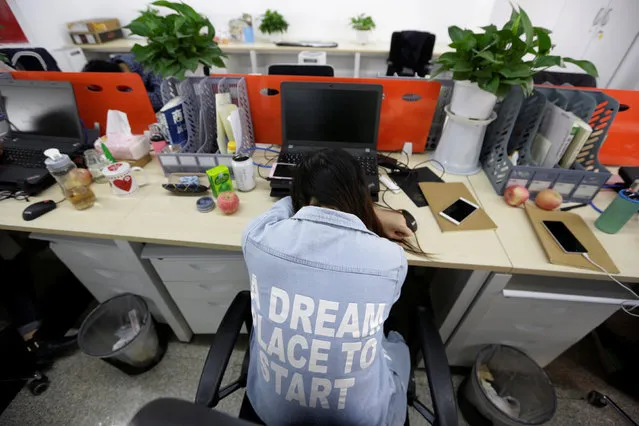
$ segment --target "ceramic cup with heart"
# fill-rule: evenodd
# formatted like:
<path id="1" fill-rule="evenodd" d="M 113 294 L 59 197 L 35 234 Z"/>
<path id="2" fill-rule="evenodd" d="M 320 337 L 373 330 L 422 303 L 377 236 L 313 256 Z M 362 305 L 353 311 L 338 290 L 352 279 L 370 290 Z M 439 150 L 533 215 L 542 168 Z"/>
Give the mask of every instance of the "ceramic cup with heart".
<path id="1" fill-rule="evenodd" d="M 108 181 L 114 194 L 119 195 L 127 195 L 132 194 L 137 191 L 139 187 L 148 184 L 148 178 L 145 171 L 139 167 L 131 167 L 129 163 L 125 162 L 118 162 L 102 168 L 102 172 L 104 176 Z M 141 172 L 144 176 L 143 182 L 138 183 L 137 177 L 133 175 L 136 172 Z"/>

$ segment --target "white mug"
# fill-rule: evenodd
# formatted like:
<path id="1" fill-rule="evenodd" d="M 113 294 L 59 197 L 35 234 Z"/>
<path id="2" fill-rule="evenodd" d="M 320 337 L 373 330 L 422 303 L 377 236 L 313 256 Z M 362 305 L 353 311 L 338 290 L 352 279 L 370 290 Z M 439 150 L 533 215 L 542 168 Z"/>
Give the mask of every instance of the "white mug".
<path id="1" fill-rule="evenodd" d="M 118 162 L 102 168 L 102 172 L 104 176 L 108 181 L 114 194 L 117 195 L 130 195 L 137 191 L 139 187 L 148 184 L 148 177 L 145 171 L 140 167 L 131 167 L 129 163 L 125 162 Z M 137 178 L 133 176 L 133 172 L 142 172 L 144 175 L 144 180 L 140 183 L 137 182 Z"/>

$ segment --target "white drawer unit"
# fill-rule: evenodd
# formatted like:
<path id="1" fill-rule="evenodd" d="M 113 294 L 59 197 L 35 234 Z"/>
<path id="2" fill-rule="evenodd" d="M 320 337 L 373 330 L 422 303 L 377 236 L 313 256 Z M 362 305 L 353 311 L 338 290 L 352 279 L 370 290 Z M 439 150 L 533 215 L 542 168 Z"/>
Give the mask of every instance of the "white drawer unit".
<path id="1" fill-rule="evenodd" d="M 191 338 L 192 333 L 175 302 L 148 260 L 141 259 L 142 244 L 124 241 L 106 240 L 39 234 L 31 234 L 31 238 L 49 241 L 52 250 L 93 295 L 100 303 L 122 293 L 131 293 L 144 297 L 155 319 L 169 324 L 180 340 L 187 341 Z"/>
<path id="2" fill-rule="evenodd" d="M 213 301 L 195 300 L 185 300 L 177 299 L 176 301 L 179 308 L 182 312 L 193 333 L 198 334 L 212 334 L 216 332 L 230 304 L 230 300 L 228 303 L 217 303 Z"/>
<path id="3" fill-rule="evenodd" d="M 228 307 L 238 292 L 249 289 L 249 278 L 247 269 L 241 252 L 234 252 L 167 246 L 154 245 L 148 244 L 142 252 L 142 258 L 150 260 L 155 269 L 194 333 L 215 333 Z"/>
<path id="4" fill-rule="evenodd" d="M 490 279 L 447 343 L 447 354 L 452 365 L 471 365 L 478 350 L 484 345 L 497 343 L 516 347 L 524 351 L 543 367 L 549 363 L 599 325 L 619 309 L 622 302 L 633 297 L 612 281 L 586 280 L 519 275 L 511 277 L 505 287 L 495 288 Z M 639 304 L 639 300 L 630 302 Z"/>

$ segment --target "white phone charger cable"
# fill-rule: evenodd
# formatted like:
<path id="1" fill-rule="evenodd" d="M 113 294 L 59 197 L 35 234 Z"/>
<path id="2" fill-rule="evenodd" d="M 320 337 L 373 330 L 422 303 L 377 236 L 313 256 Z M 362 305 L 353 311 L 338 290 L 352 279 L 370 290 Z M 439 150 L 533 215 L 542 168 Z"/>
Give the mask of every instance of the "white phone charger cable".
<path id="1" fill-rule="evenodd" d="M 618 280 L 610 273 L 604 268 L 589 257 L 588 253 L 582 253 L 582 256 L 587 260 L 593 265 L 599 269 L 620 286 L 630 293 L 639 301 L 639 295 L 630 288 Z M 630 312 L 639 306 L 636 305 L 632 305 L 628 308 L 624 303 L 630 302 L 629 300 L 621 303 L 621 309 L 627 314 L 635 317 L 639 317 L 639 315 L 632 312 Z"/>

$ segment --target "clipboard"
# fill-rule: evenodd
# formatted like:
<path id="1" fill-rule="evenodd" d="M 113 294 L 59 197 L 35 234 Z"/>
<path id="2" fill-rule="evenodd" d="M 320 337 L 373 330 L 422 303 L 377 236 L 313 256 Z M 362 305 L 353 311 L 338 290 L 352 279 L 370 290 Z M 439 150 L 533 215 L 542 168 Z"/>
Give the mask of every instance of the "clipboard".
<path id="1" fill-rule="evenodd" d="M 492 220 L 481 206 L 465 220 L 458 225 L 450 222 L 438 214 L 448 207 L 461 197 L 479 206 L 479 204 L 463 182 L 440 183 L 436 182 L 421 182 L 419 185 L 428 203 L 442 232 L 455 231 L 480 230 L 496 229 L 497 225 Z"/>
<path id="2" fill-rule="evenodd" d="M 586 249 L 590 258 L 605 269 L 609 274 L 616 274 L 620 272 L 606 251 L 581 216 L 573 213 L 558 211 L 545 211 L 529 203 L 524 206 L 531 224 L 545 251 L 550 263 L 560 265 L 569 266 L 603 272 L 591 263 L 580 254 L 566 253 L 563 250 L 544 226 L 543 221 L 562 221 Z"/>

